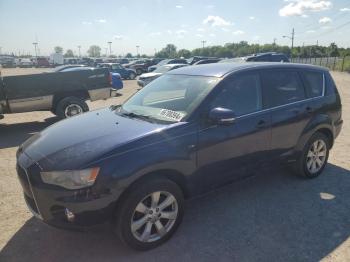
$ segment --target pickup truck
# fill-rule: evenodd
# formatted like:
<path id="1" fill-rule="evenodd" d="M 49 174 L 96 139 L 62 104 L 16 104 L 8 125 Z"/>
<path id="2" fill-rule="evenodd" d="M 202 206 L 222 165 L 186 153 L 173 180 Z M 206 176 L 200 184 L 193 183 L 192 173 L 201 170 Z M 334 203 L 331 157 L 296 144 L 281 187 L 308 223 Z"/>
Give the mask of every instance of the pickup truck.
<path id="1" fill-rule="evenodd" d="M 4 114 L 18 113 L 34 111 L 49 111 L 61 118 L 67 118 L 90 110 L 86 102 L 88 100 L 93 101 L 110 98 L 116 96 L 116 91 L 113 87 L 116 76 L 120 81 L 120 75 L 111 73 L 105 68 L 90 68 L 90 70 L 77 70 L 58 72 L 51 72 L 38 74 L 11 76 L 0 77 L 0 120 Z"/>

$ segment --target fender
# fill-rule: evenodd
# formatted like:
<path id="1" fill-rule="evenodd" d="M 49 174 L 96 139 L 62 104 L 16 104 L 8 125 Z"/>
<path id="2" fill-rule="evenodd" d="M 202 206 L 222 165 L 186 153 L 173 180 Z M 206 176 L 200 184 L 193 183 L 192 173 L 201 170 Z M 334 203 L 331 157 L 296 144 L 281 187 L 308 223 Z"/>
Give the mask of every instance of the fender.
<path id="1" fill-rule="evenodd" d="M 325 114 L 320 114 L 311 119 L 307 125 L 304 129 L 300 137 L 297 145 L 294 150 L 296 153 L 300 153 L 303 150 L 304 146 L 313 134 L 319 130 L 326 130 L 330 133 L 332 137 L 331 141 L 331 145 L 333 145 L 334 133 L 332 122 L 332 121 L 329 115 Z"/>

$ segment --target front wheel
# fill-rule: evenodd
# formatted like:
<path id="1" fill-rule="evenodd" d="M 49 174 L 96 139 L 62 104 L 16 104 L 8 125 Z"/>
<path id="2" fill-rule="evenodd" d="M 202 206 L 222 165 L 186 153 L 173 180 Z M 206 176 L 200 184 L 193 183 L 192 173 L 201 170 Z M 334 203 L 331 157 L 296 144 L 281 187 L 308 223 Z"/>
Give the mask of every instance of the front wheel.
<path id="1" fill-rule="evenodd" d="M 295 164 L 295 169 L 296 173 L 302 176 L 309 178 L 314 178 L 319 176 L 322 172 L 327 163 L 328 159 L 330 146 L 330 142 L 327 136 L 322 133 L 317 132 L 311 137 L 304 147 L 302 154 L 298 160 Z"/>
<path id="2" fill-rule="evenodd" d="M 143 183 L 139 183 L 131 188 L 123 199 L 116 213 L 115 231 L 119 236 L 122 241 L 132 248 L 139 250 L 148 250 L 157 247 L 169 239 L 174 233 L 181 222 L 184 211 L 184 200 L 182 192 L 176 183 L 166 179 L 156 178 Z"/>
<path id="3" fill-rule="evenodd" d="M 66 97 L 59 101 L 57 105 L 55 110 L 55 114 L 60 118 L 62 119 L 71 117 L 89 111 L 89 107 L 83 99 L 76 97 Z"/>
<path id="4" fill-rule="evenodd" d="M 137 69 L 136 71 L 137 75 L 140 75 L 144 72 L 140 69 Z"/>
<path id="5" fill-rule="evenodd" d="M 134 80 L 136 78 L 136 74 L 134 73 L 130 73 L 129 78 L 130 80 Z"/>

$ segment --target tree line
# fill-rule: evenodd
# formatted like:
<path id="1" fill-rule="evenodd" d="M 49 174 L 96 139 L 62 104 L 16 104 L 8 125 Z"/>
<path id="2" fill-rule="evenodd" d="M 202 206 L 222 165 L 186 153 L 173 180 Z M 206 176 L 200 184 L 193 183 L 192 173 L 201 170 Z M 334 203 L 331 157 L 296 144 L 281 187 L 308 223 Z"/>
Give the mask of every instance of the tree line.
<path id="1" fill-rule="evenodd" d="M 266 44 L 262 45 L 258 44 L 250 44 L 244 40 L 238 43 L 227 43 L 223 45 L 210 46 L 191 50 L 185 49 L 179 49 L 173 44 L 168 44 L 159 51 L 155 53 L 154 57 L 161 58 L 189 58 L 193 56 L 200 56 L 224 58 L 230 58 L 246 56 L 251 54 L 269 52 L 276 52 L 283 53 L 290 57 L 298 57 L 302 58 L 315 57 L 339 57 L 350 56 L 350 48 L 340 48 L 334 43 L 332 43 L 328 46 L 313 45 L 307 46 L 296 46 L 291 51 L 291 47 L 274 44 Z M 101 57 L 101 48 L 97 45 L 91 45 L 87 51 L 88 57 Z M 73 57 L 74 53 L 71 49 L 67 49 L 63 56 L 68 57 Z M 57 53 L 63 53 L 63 47 L 57 46 L 53 49 Z M 133 56 L 130 52 L 126 56 L 127 58 L 136 57 L 140 57 L 147 58 L 147 55 L 143 55 Z"/>

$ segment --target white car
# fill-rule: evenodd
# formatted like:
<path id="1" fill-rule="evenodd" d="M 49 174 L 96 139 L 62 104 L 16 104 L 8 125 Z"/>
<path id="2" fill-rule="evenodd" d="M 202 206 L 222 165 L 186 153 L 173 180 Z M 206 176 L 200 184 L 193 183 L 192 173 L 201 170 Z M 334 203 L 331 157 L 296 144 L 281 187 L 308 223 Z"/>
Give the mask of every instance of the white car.
<path id="1" fill-rule="evenodd" d="M 33 66 L 33 62 L 29 59 L 28 58 L 24 58 L 22 59 L 21 59 L 19 63 L 19 67 L 23 68 L 26 67 L 31 67 Z"/>

